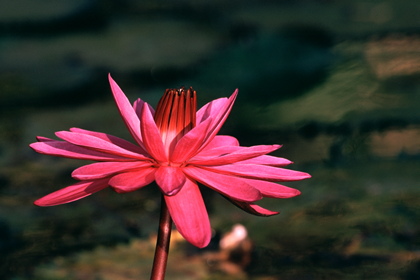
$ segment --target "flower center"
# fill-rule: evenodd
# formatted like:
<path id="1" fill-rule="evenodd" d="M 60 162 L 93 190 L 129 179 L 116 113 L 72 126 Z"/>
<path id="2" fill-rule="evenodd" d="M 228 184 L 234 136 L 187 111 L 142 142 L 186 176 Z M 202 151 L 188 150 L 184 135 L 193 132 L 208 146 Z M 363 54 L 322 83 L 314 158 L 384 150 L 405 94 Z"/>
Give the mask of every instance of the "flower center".
<path id="1" fill-rule="evenodd" d="M 171 154 L 180 138 L 183 136 L 195 126 L 196 120 L 196 91 L 194 91 L 192 87 L 186 89 L 182 87 L 178 89 L 167 89 L 157 105 L 155 116 L 155 121 L 160 133 L 168 156 Z"/>

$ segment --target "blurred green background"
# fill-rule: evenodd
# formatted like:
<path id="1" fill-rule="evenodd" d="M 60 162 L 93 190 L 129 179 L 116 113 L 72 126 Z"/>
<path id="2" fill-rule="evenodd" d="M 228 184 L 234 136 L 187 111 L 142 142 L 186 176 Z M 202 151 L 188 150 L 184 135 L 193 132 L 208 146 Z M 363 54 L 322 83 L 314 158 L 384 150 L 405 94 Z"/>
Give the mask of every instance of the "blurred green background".
<path id="1" fill-rule="evenodd" d="M 76 127 L 109 133 L 131 140 L 113 102 L 107 80 L 110 72 L 132 101 L 140 97 L 154 106 L 166 88 L 192 85 L 198 92 L 200 106 L 212 99 L 229 95 L 239 87 L 239 96 L 222 133 L 236 136 L 243 145 L 271 144 L 276 143 L 285 145 L 274 154 L 296 162 L 291 168 L 312 173 L 313 179 L 287 184 L 303 191 L 301 196 L 286 200 L 264 200 L 262 205 L 283 213 L 269 218 L 254 217 L 241 211 L 211 191 L 204 191 L 215 235 L 213 244 L 207 250 L 196 250 L 176 238 L 169 258 L 168 279 L 420 279 L 420 3 L 416 0 L 342 0 L 225 1 L 45 0 L 0 0 L 0 278 L 17 280 L 36 279 L 148 279 L 153 252 L 153 235 L 157 227 L 160 196 L 156 186 L 150 186 L 137 192 L 122 195 L 106 190 L 74 203 L 42 209 L 31 204 L 35 199 L 72 183 L 70 172 L 84 162 L 38 155 L 27 146 L 38 136 L 54 137 L 54 132 Z M 227 259 L 220 255 L 217 240 L 238 222 L 246 227 L 253 248 L 247 251 L 251 261 L 245 265 L 233 257 Z"/>

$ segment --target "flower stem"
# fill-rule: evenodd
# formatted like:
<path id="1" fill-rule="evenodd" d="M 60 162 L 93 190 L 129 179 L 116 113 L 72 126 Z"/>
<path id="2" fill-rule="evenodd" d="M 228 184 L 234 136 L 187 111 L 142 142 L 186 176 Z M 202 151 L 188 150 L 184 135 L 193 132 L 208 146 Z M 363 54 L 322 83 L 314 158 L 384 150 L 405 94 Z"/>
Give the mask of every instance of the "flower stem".
<path id="1" fill-rule="evenodd" d="M 163 194 L 162 193 L 161 209 L 159 226 L 157 239 L 155 252 L 153 266 L 151 275 L 150 280 L 162 280 L 165 278 L 167 259 L 168 257 L 170 241 L 172 224 L 172 220 L 165 201 Z"/>

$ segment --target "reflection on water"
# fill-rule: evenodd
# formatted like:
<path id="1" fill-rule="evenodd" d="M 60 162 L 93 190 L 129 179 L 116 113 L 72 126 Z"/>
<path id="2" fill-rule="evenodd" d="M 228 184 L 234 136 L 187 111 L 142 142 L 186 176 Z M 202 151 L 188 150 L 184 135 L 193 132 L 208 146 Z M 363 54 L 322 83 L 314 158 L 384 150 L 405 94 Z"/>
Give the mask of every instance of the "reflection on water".
<path id="1" fill-rule="evenodd" d="M 107 189 L 85 200 L 50 208 L 37 208 L 31 203 L 43 195 L 72 183 L 71 170 L 80 165 L 78 161 L 46 157 L 33 153 L 27 146 L 37 134 L 52 137 L 55 131 L 76 127 L 105 132 L 130 139 L 115 108 L 106 80 L 106 74 L 110 71 L 132 100 L 139 97 L 154 104 L 165 88 L 191 84 L 198 92 L 201 105 L 211 99 L 229 95 L 239 87 L 239 98 L 222 132 L 237 136 L 242 145 L 279 143 L 285 145 L 275 154 L 294 160 L 296 169 L 309 172 L 313 179 L 289 184 L 303 192 L 299 197 L 282 201 L 266 199 L 265 206 L 282 212 L 278 217 L 258 218 L 241 212 L 211 191 L 204 192 L 215 233 L 211 245 L 205 251 L 192 248 L 180 238 L 174 238 L 166 279 L 420 279 L 420 206 L 420 100 L 419 89 L 420 41 L 418 31 L 417 1 L 303 1 L 257 4 L 252 1 L 228 4 L 221 1 L 191 4 L 187 1 L 160 3 L 128 1 L 120 3 L 83 0 L 74 2 L 62 0 L 60 7 L 43 9 L 42 5 L 24 5 L 32 1 L 19 0 L 19 7 L 5 6 L 0 11 L 0 275 L 6 279 L 148 279 L 158 218 L 159 194 L 154 185 L 137 192 L 121 196 Z M 219 242 L 236 224 L 244 225 L 248 234 L 236 251 L 220 248 Z"/>

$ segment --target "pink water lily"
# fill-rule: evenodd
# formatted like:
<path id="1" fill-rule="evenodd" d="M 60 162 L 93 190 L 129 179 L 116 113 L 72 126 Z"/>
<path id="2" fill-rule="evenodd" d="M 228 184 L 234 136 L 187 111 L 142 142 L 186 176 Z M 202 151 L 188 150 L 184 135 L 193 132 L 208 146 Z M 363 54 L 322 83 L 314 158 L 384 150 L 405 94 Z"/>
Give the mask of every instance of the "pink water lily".
<path id="1" fill-rule="evenodd" d="M 215 99 L 196 111 L 196 92 L 191 88 L 184 88 L 167 90 L 158 105 L 155 112 L 149 104 L 138 98 L 132 105 L 114 80 L 109 75 L 109 80 L 114 98 L 120 113 L 136 144 L 108 134 L 76 128 L 65 131 L 56 132 L 56 136 L 63 140 L 55 140 L 43 137 L 37 137 L 38 142 L 33 143 L 29 146 L 39 153 L 70 158 L 90 160 L 97 162 L 75 169 L 71 176 L 79 182 L 45 196 L 35 201 L 37 206 L 50 206 L 67 203 L 86 197 L 109 186 L 119 193 L 135 191 L 155 181 L 163 194 L 171 216 L 178 230 L 187 241 L 200 248 L 208 245 L 211 237 L 211 229 L 208 214 L 198 184 L 204 185 L 220 193 L 233 203 L 249 213 L 264 216 L 279 214 L 259 206 L 254 203 L 264 197 L 279 198 L 288 198 L 301 194 L 298 190 L 278 184 L 278 182 L 300 180 L 311 177 L 306 173 L 283 168 L 292 162 L 287 159 L 266 155 L 282 147 L 278 145 L 261 145 L 249 147 L 240 146 L 237 139 L 231 136 L 217 135 L 230 112 L 237 95 L 237 90 L 228 98 Z"/>

